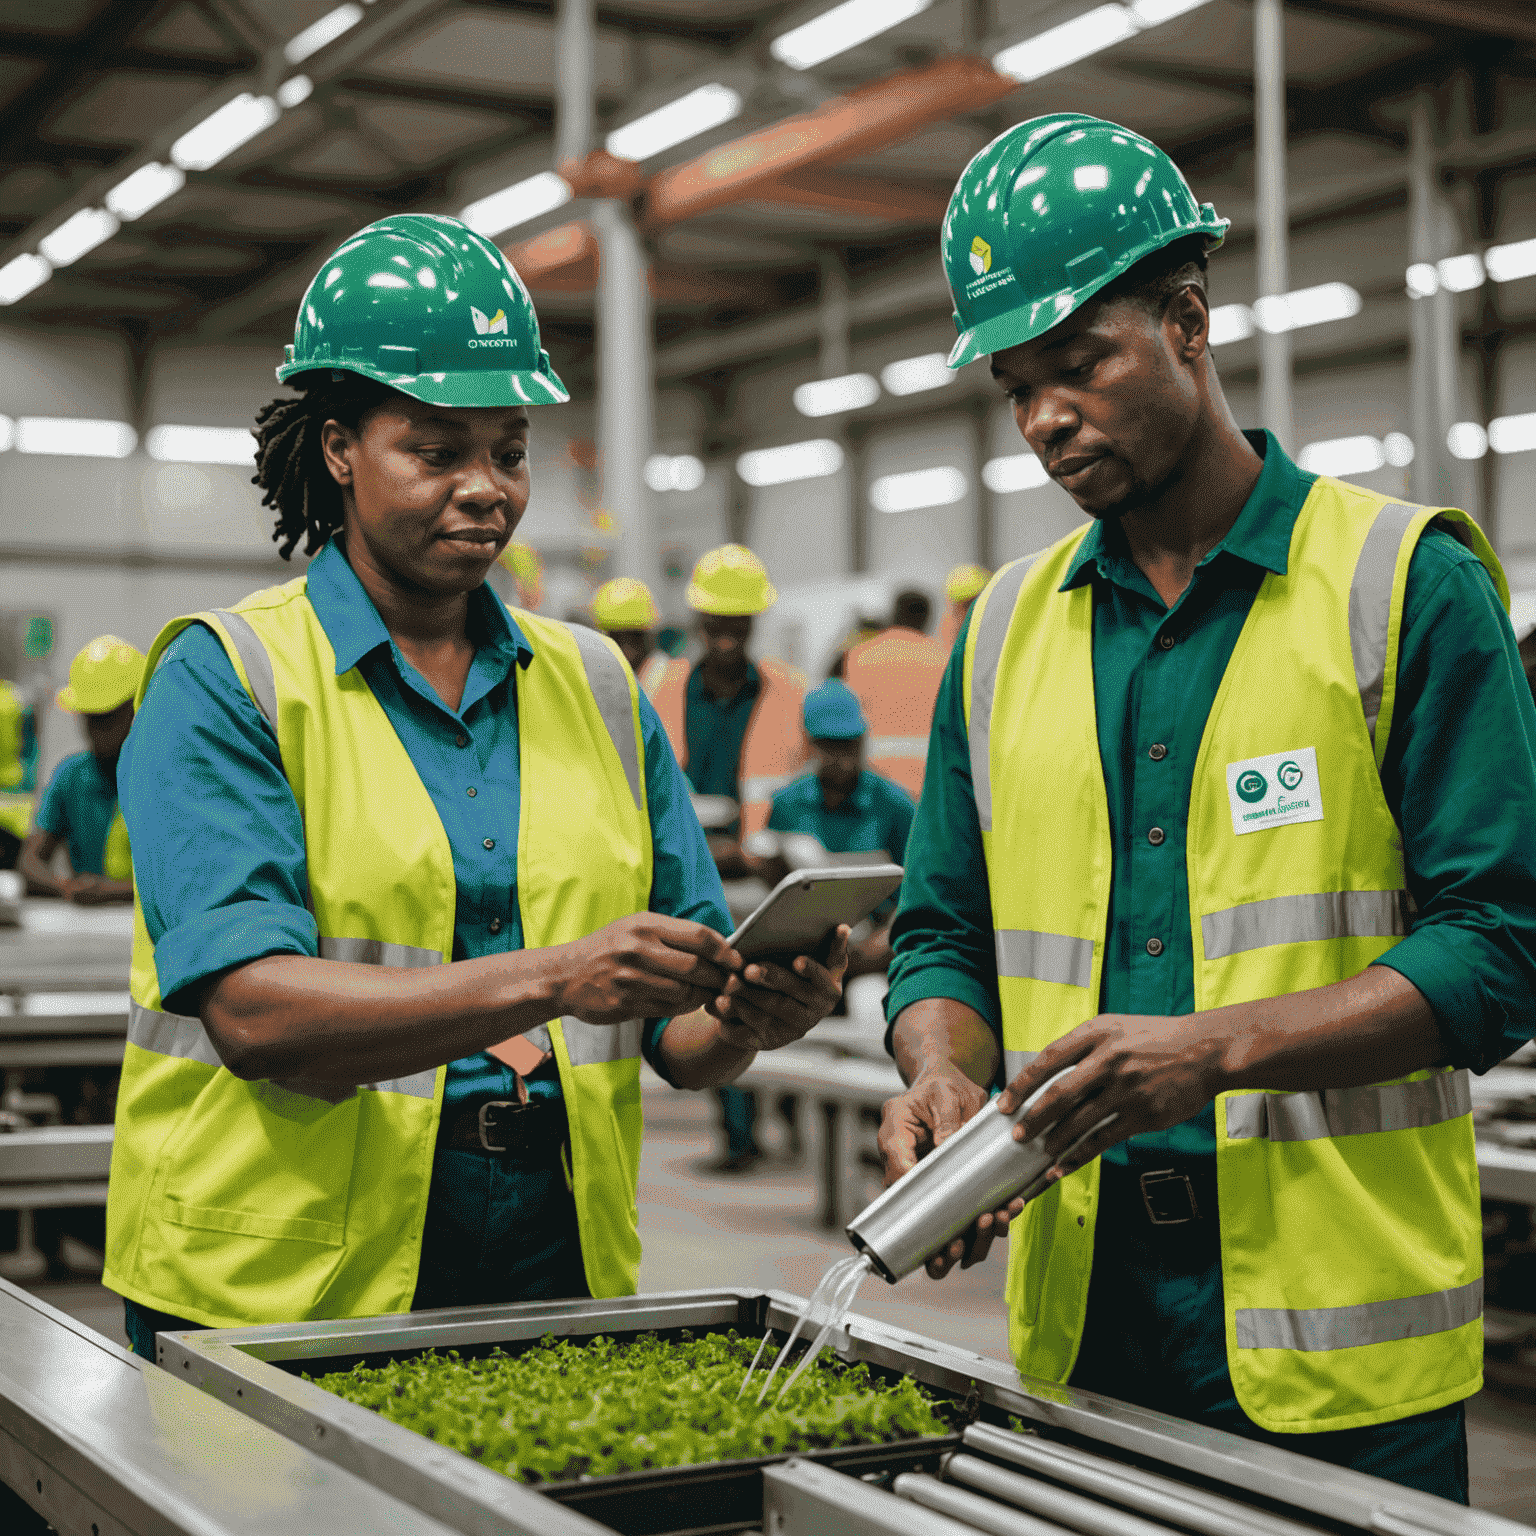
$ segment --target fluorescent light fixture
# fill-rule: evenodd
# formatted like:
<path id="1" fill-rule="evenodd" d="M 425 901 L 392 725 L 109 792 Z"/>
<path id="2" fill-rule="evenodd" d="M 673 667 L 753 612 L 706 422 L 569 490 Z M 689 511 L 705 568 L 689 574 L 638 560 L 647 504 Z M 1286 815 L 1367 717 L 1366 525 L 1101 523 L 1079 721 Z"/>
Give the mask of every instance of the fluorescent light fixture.
<path id="1" fill-rule="evenodd" d="M 737 91 L 715 82 L 701 87 L 607 134 L 606 147 L 610 153 L 621 158 L 642 161 L 735 118 L 741 112 L 742 100 Z"/>
<path id="2" fill-rule="evenodd" d="M 1528 451 L 1536 449 L 1536 412 L 1497 418 L 1490 423 L 1488 430 L 1489 445 L 1496 453 L 1505 454 Z"/>
<path id="3" fill-rule="evenodd" d="M 886 391 L 895 396 L 906 396 L 947 386 L 956 379 L 956 372 L 947 367 L 945 352 L 935 352 L 894 362 L 883 369 L 879 379 Z"/>
<path id="4" fill-rule="evenodd" d="M 968 487 L 967 478 L 961 470 L 952 466 L 940 466 L 932 468 L 887 475 L 875 480 L 870 489 L 870 501 L 875 510 L 884 513 L 897 513 L 954 504 L 965 497 Z"/>
<path id="5" fill-rule="evenodd" d="M 355 26 L 363 17 L 363 8 L 360 4 L 348 3 L 335 8 L 289 40 L 283 50 L 285 59 L 291 64 L 297 64 L 306 59 Z"/>
<path id="6" fill-rule="evenodd" d="M 185 185 L 185 172 L 177 166 L 153 162 L 137 169 L 109 192 L 104 200 L 108 210 L 125 222 L 137 219 L 180 190 Z"/>
<path id="7" fill-rule="evenodd" d="M 1485 279 L 1485 271 L 1482 258 L 1477 253 L 1468 253 L 1444 259 L 1437 263 L 1437 271 L 1440 283 L 1446 290 L 1455 293 L 1474 290 L 1482 285 Z"/>
<path id="8" fill-rule="evenodd" d="M 489 238 L 560 207 L 572 198 L 572 188 L 554 171 L 544 171 L 473 203 L 462 210 L 461 217 L 475 231 Z"/>
<path id="9" fill-rule="evenodd" d="M 116 234 L 121 226 L 118 218 L 104 209 L 86 208 L 78 211 L 39 242 L 39 252 L 55 269 L 66 267 Z"/>
<path id="10" fill-rule="evenodd" d="M 246 466 L 255 463 L 255 441 L 249 429 L 178 425 L 155 426 L 146 434 L 145 445 L 149 457 L 160 462 Z"/>
<path id="11" fill-rule="evenodd" d="M 12 304 L 36 289 L 48 280 L 52 271 L 50 264 L 40 256 L 27 253 L 15 258 L 0 269 L 0 304 Z"/>
<path id="12" fill-rule="evenodd" d="M 1382 441 L 1372 435 L 1361 435 L 1311 443 L 1303 446 L 1296 463 L 1304 470 L 1313 473 L 1338 477 L 1372 472 L 1381 468 L 1387 463 L 1386 449 Z"/>
<path id="13" fill-rule="evenodd" d="M 174 142 L 170 151 L 172 161 L 184 170 L 207 170 L 270 126 L 282 113 L 273 98 L 245 92 L 229 101 Z"/>
<path id="14" fill-rule="evenodd" d="M 792 394 L 795 407 L 805 417 L 819 417 L 867 407 L 880 397 L 880 385 L 870 374 L 853 373 L 833 378 L 811 381 L 797 387 Z"/>
<path id="15" fill-rule="evenodd" d="M 1032 452 L 992 459 L 983 466 L 982 479 L 985 486 L 995 494 L 1006 494 L 1041 487 L 1048 483 L 1050 478 L 1042 462 Z"/>
<path id="16" fill-rule="evenodd" d="M 704 483 L 705 468 L 701 460 L 691 455 L 676 455 L 658 454 L 650 456 L 644 467 L 644 477 L 647 484 L 653 491 L 660 492 L 696 490 Z"/>
<path id="17" fill-rule="evenodd" d="M 1492 247 L 1485 254 L 1486 271 L 1493 280 L 1501 283 L 1536 274 L 1536 238 L 1520 242 Z"/>
<path id="18" fill-rule="evenodd" d="M 1406 291 L 1411 298 L 1420 299 L 1433 296 L 1440 288 L 1440 279 L 1436 266 L 1431 263 L 1423 262 L 1412 264 L 1406 269 L 1405 280 Z"/>
<path id="19" fill-rule="evenodd" d="M 125 422 L 87 419 L 23 417 L 16 424 L 16 446 L 21 453 L 97 457 L 121 459 L 132 453 L 137 441 L 135 430 Z"/>
<path id="20" fill-rule="evenodd" d="M 1140 29 L 1132 13 L 1120 4 L 1105 4 L 998 53 L 991 61 L 997 70 L 1022 82 L 1029 82 L 1066 67 L 1134 35 Z"/>
<path id="21" fill-rule="evenodd" d="M 1358 292 L 1343 282 L 1334 282 L 1284 294 L 1259 298 L 1254 305 L 1255 320 L 1261 330 L 1273 334 L 1349 318 L 1360 312 L 1362 300 Z"/>
<path id="22" fill-rule="evenodd" d="M 1253 311 L 1248 305 L 1234 303 L 1216 307 L 1211 311 L 1208 338 L 1211 346 L 1220 346 L 1250 338 L 1255 330 Z"/>
<path id="23" fill-rule="evenodd" d="M 1135 0 L 1130 9 L 1140 27 L 1150 28 L 1205 5 L 1209 0 Z"/>
<path id="24" fill-rule="evenodd" d="M 841 447 L 832 440 L 818 439 L 743 453 L 737 460 L 737 472 L 746 483 L 758 488 L 831 475 L 843 467 L 844 457 Z"/>
<path id="25" fill-rule="evenodd" d="M 1481 459 L 1486 454 L 1489 444 L 1488 433 L 1480 423 L 1466 421 L 1454 424 L 1447 433 L 1447 447 L 1455 458 L 1468 461 Z"/>
<path id="26" fill-rule="evenodd" d="M 932 0 L 846 0 L 812 20 L 773 40 L 769 50 L 777 60 L 797 70 L 807 69 L 874 37 L 928 9 Z"/>
<path id="27" fill-rule="evenodd" d="M 1390 432 L 1382 439 L 1387 464 L 1393 467 L 1402 468 L 1409 466 L 1413 461 L 1415 454 L 1415 447 L 1411 439 L 1403 432 Z"/>
<path id="28" fill-rule="evenodd" d="M 296 108 L 309 98 L 313 91 L 313 82 L 309 76 L 301 73 L 291 77 L 280 85 L 275 93 L 278 104 L 285 110 Z"/>
<path id="29" fill-rule="evenodd" d="M 13 447 L 15 440 L 15 421 L 8 416 L 0 415 L 0 452 L 8 451 Z"/>

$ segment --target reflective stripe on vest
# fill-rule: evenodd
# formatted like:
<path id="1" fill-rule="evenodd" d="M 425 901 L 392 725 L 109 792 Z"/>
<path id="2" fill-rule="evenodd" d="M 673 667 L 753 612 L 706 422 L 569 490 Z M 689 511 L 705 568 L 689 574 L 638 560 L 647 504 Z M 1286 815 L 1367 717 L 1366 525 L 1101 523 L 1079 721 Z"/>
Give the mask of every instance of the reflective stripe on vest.
<path id="1" fill-rule="evenodd" d="M 996 679 L 1007 634 L 1024 580 L 1045 550 L 1008 565 L 997 577 L 978 624 L 971 673 L 971 700 L 968 732 L 975 803 L 981 830 L 992 830 L 991 721 Z"/>
<path id="2" fill-rule="evenodd" d="M 1005 1081 L 1010 1082 L 1032 1062 L 1040 1054 L 1034 1051 L 1006 1050 L 1003 1052 Z"/>
<path id="3" fill-rule="evenodd" d="M 644 1020 L 629 1020 L 615 1026 L 592 1025 L 571 1017 L 562 1017 L 560 1023 L 571 1065 L 576 1067 L 640 1058 Z"/>
<path id="4" fill-rule="evenodd" d="M 1237 1344 L 1241 1349 L 1280 1349 L 1313 1352 L 1341 1350 L 1449 1332 L 1476 1321 L 1482 1315 L 1483 1279 L 1479 1278 L 1461 1286 L 1422 1295 L 1335 1308 L 1302 1310 L 1288 1309 L 1237 1309 L 1236 1314 Z"/>
<path id="5" fill-rule="evenodd" d="M 1259 1137 L 1274 1142 L 1300 1142 L 1430 1127 L 1472 1112 L 1469 1074 L 1465 1069 L 1405 1082 L 1309 1092 L 1235 1094 L 1225 1100 L 1226 1135 L 1229 1142 Z"/>
<path id="6" fill-rule="evenodd" d="M 998 972 L 1000 976 L 1058 983 L 1087 989 L 1091 984 L 1094 954 L 1093 940 L 1027 930 L 999 929 L 994 933 Z"/>
<path id="7" fill-rule="evenodd" d="M 1275 897 L 1204 915 L 1201 921 L 1205 959 L 1211 960 L 1276 945 L 1354 938 L 1401 936 L 1405 931 L 1401 906 L 1403 891 L 1350 891 Z"/>
<path id="8" fill-rule="evenodd" d="M 253 699 L 268 724 L 277 729 L 277 694 L 271 660 L 265 647 L 248 621 L 241 615 L 231 610 L 213 610 L 223 624 L 240 657 Z"/>
<path id="9" fill-rule="evenodd" d="M 618 753 L 636 806 L 643 804 L 640 777 L 639 742 L 634 728 L 629 680 L 624 663 L 601 635 L 580 625 L 571 625 L 568 630 L 576 643 L 599 714 Z"/>
<path id="10" fill-rule="evenodd" d="M 1357 683 L 1369 736 L 1374 740 L 1383 693 L 1389 637 L 1390 614 L 1397 560 L 1403 536 L 1420 507 L 1392 503 L 1382 508 L 1362 546 L 1351 584 L 1349 603 L 1349 630 Z"/>
<path id="11" fill-rule="evenodd" d="M 441 953 L 435 950 L 366 938 L 321 936 L 318 941 L 320 958 L 342 962 L 376 965 L 394 968 L 425 968 L 443 964 Z"/>

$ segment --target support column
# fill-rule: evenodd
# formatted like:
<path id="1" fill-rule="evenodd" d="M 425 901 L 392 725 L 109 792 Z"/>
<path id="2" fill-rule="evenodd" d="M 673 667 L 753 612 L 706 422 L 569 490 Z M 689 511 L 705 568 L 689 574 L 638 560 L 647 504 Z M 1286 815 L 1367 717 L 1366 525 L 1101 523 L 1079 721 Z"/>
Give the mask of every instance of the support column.
<path id="1" fill-rule="evenodd" d="M 593 146 L 595 121 L 594 88 L 595 20 L 595 0 L 560 0 L 557 23 L 557 106 L 555 166 L 582 160 Z"/>
<path id="2" fill-rule="evenodd" d="M 839 251 L 823 251 L 820 263 L 818 373 L 823 378 L 841 377 L 851 372 L 851 299 L 846 269 Z M 863 432 L 844 415 L 825 419 L 825 430 L 844 450 L 844 466 L 837 477 L 844 491 L 844 516 L 848 533 L 847 544 L 850 574 L 862 574 L 868 566 L 868 510 L 864 503 L 864 473 Z"/>
<path id="3" fill-rule="evenodd" d="M 982 470 L 990 456 L 990 425 L 993 401 L 984 395 L 972 402 L 969 410 L 972 442 L 972 459 L 975 478 L 975 525 L 974 538 L 976 562 L 988 570 L 995 568 L 996 528 L 996 497 L 982 478 Z"/>
<path id="4" fill-rule="evenodd" d="M 660 577 L 657 535 L 652 493 L 644 480 L 644 467 L 652 449 L 654 429 L 654 348 L 648 260 L 628 204 L 607 199 L 594 205 L 593 220 L 600 246 L 597 304 L 597 437 L 601 459 L 604 502 L 617 521 L 620 536 L 618 573 L 642 580 L 655 589 Z"/>
<path id="5" fill-rule="evenodd" d="M 1447 448 L 1447 434 L 1456 417 L 1459 378 L 1456 296 L 1442 290 L 1426 297 L 1410 300 L 1410 391 L 1411 435 L 1416 450 L 1409 479 L 1413 500 L 1427 504 L 1453 504 L 1458 475 Z M 1440 185 L 1436 140 L 1436 114 L 1433 94 L 1428 89 L 1418 91 L 1410 109 L 1409 263 L 1432 265 L 1451 253 L 1453 219 Z"/>
<path id="6" fill-rule="evenodd" d="M 1261 297 L 1283 294 L 1289 290 L 1286 150 L 1287 128 L 1283 0 L 1256 0 L 1254 18 L 1255 130 L 1255 178 L 1258 290 Z M 1289 453 L 1296 453 L 1292 392 L 1291 345 L 1289 332 L 1270 333 L 1261 329 L 1258 336 L 1260 419 Z"/>

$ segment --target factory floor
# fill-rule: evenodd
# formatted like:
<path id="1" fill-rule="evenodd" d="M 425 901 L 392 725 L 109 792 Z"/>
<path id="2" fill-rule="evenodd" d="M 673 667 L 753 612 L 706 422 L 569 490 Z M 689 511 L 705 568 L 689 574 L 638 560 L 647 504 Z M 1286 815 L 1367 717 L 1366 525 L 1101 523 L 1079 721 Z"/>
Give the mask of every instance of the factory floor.
<path id="1" fill-rule="evenodd" d="M 829 1263 L 848 1254 L 845 1238 L 818 1225 L 817 1192 L 811 1169 L 770 1159 L 748 1175 L 704 1175 L 697 1166 L 719 1154 L 713 1097 L 654 1089 L 646 1093 L 647 1129 L 639 1202 L 645 1250 L 640 1285 L 645 1292 L 752 1283 L 808 1295 Z M 870 1279 L 855 1304 L 859 1312 L 1005 1360 L 1001 1262 L 991 1262 L 936 1284 L 919 1275 L 894 1288 Z M 1485 1391 L 1467 1404 L 1472 1501 L 1477 1508 L 1536 1525 L 1536 1404 Z M 84 1281 L 33 1286 L 36 1293 L 65 1312 L 123 1344 L 121 1301 L 97 1284 Z"/>

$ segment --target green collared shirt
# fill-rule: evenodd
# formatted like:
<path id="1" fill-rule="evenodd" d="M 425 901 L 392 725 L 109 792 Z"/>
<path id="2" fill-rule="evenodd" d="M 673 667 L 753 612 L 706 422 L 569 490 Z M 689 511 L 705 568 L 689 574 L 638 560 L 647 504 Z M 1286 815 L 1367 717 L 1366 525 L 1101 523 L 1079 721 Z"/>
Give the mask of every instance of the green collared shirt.
<path id="1" fill-rule="evenodd" d="M 1536 1032 L 1536 719 L 1508 618 L 1480 561 L 1450 536 L 1435 530 L 1423 536 L 1409 564 L 1397 701 L 1381 777 L 1387 802 L 1404 835 L 1408 885 L 1419 910 L 1411 933 L 1380 961 L 1410 979 L 1432 1004 L 1451 1062 L 1484 1072 Z M 1265 457 L 1261 476 L 1228 535 L 1200 563 L 1187 589 L 1170 609 L 1134 562 L 1118 524 L 1095 524 L 1081 544 L 1062 587 L 1093 585 L 1093 660 L 1099 748 L 1109 806 L 1113 868 L 1100 1008 L 1105 1012 L 1179 1016 L 1194 1011 L 1194 965 L 1186 859 L 1186 826 L 1195 759 L 1217 690 L 1264 573 L 1285 571 L 1295 521 L 1316 477 L 1299 470 L 1267 433 L 1248 437 Z M 973 791 L 962 695 L 963 631 L 938 695 L 923 796 L 910 839 L 893 943 L 888 1018 L 922 997 L 949 997 L 970 1005 L 1001 1033 L 992 917 Z M 1170 1131 L 1134 1138 L 1135 1147 L 1213 1155 L 1215 1122 L 1209 1108 Z M 1164 945 L 1155 958 L 1145 947 L 1154 936 Z M 1105 1156 L 1124 1161 L 1124 1144 Z"/>

